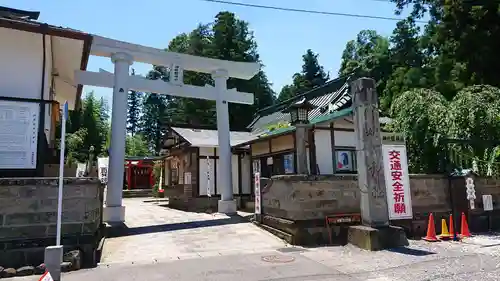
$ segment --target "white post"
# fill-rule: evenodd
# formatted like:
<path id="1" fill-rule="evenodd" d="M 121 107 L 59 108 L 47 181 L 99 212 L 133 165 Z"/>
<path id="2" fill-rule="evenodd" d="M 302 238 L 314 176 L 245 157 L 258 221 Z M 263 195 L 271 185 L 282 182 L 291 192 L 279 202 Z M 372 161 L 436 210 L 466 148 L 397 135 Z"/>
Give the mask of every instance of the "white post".
<path id="1" fill-rule="evenodd" d="M 61 128 L 60 152 L 59 174 L 58 189 L 58 203 L 57 214 L 56 237 L 56 245 L 59 246 L 61 245 L 61 226 L 62 214 L 63 192 L 64 171 L 65 149 L 65 141 L 66 127 L 66 123 L 68 116 L 68 104 L 69 103 L 65 102 L 63 109 Z"/>
<path id="2" fill-rule="evenodd" d="M 110 223 L 119 223 L 125 221 L 125 209 L 122 205 L 122 200 L 124 169 L 127 108 L 127 97 L 128 93 L 127 80 L 129 76 L 129 68 L 133 61 L 132 57 L 125 53 L 116 53 L 110 58 L 114 64 L 114 81 L 112 105 L 111 134 L 111 139 L 109 161 L 109 170 L 106 199 L 106 206 L 103 213 L 103 220 Z"/>
<path id="3" fill-rule="evenodd" d="M 218 203 L 218 211 L 221 213 L 232 214 L 236 213 L 236 203 L 233 197 L 232 177 L 231 154 L 229 121 L 228 102 L 223 98 L 226 97 L 228 73 L 224 70 L 217 70 L 212 75 L 215 82 L 216 96 L 217 127 L 218 131 L 218 144 L 220 164 L 220 182 L 217 186 L 221 188 L 221 199 Z"/>
<path id="4" fill-rule="evenodd" d="M 46 280 L 52 280 L 59 281 L 61 277 L 61 266 L 63 255 L 63 247 L 61 244 L 61 234 L 62 214 L 63 192 L 64 170 L 65 148 L 66 121 L 68 118 L 68 102 L 65 102 L 63 109 L 61 129 L 60 154 L 59 172 L 58 191 L 57 221 L 56 224 L 56 246 L 50 246 L 45 248 L 44 257 L 44 263 L 47 269 L 47 271 L 52 278 Z"/>

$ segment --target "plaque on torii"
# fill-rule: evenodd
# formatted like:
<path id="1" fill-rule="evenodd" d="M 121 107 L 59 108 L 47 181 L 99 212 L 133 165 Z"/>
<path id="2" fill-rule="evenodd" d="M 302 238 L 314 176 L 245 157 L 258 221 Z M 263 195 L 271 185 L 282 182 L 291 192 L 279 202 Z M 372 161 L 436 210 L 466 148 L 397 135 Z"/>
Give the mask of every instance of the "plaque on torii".
<path id="1" fill-rule="evenodd" d="M 219 203 L 219 212 L 226 213 L 236 213 L 236 203 L 233 198 L 228 102 L 253 105 L 254 98 L 252 93 L 239 92 L 235 89 L 227 90 L 227 79 L 231 77 L 245 80 L 249 80 L 260 71 L 260 63 L 233 62 L 182 54 L 120 41 L 94 35 L 91 50 L 91 55 L 110 58 L 114 64 L 114 73 L 103 71 L 96 72 L 75 70 L 75 80 L 78 84 L 113 88 L 111 131 L 111 143 L 106 207 L 103 213 L 104 221 L 109 222 L 124 222 L 125 209 L 122 204 L 123 170 L 123 160 L 125 156 L 125 141 L 127 106 L 127 95 L 130 90 L 190 98 L 214 100 L 216 104 L 220 167 L 220 175 L 221 199 Z M 158 80 L 151 80 L 138 76 L 129 75 L 130 66 L 134 61 L 154 65 L 166 66 L 170 69 L 169 82 Z M 183 71 L 191 71 L 211 74 L 216 86 L 201 86 L 187 85 L 183 83 Z"/>

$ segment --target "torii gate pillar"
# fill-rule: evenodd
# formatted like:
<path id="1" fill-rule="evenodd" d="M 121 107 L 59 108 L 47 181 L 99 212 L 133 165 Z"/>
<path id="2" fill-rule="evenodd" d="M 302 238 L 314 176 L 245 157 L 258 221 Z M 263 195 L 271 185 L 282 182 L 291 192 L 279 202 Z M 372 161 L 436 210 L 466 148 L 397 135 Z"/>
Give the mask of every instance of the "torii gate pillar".
<path id="1" fill-rule="evenodd" d="M 122 204 L 122 195 L 124 183 L 124 167 L 126 136 L 127 110 L 128 104 L 128 91 L 127 82 L 129 75 L 129 70 L 130 66 L 133 62 L 133 58 L 129 55 L 125 53 L 116 53 L 112 55 L 111 59 L 114 64 L 114 81 L 112 103 L 111 130 L 111 141 L 109 151 L 109 169 L 106 199 L 106 204 L 103 211 L 103 221 L 111 223 L 125 222 L 125 208 Z"/>
<path id="2" fill-rule="evenodd" d="M 106 197 L 106 204 L 103 214 L 104 221 L 112 223 L 125 221 L 125 209 L 122 205 L 123 180 L 124 168 L 127 113 L 127 101 L 128 91 L 132 90 L 192 98 L 216 101 L 220 166 L 220 177 L 221 197 L 218 206 L 219 212 L 229 214 L 236 213 L 236 202 L 233 197 L 231 154 L 228 102 L 250 105 L 254 103 L 254 96 L 250 93 L 239 92 L 235 89 L 227 90 L 227 79 L 231 77 L 248 80 L 255 76 L 260 71 L 260 64 L 256 63 L 227 61 L 181 54 L 111 39 L 93 35 L 91 54 L 102 57 L 110 57 L 114 65 L 114 73 L 102 71 L 96 72 L 75 70 L 75 79 L 79 84 L 92 86 L 113 88 L 110 153 L 108 183 Z M 133 61 L 155 65 L 161 65 L 171 68 L 169 81 L 151 80 L 138 76 L 129 76 L 129 68 Z M 203 87 L 183 84 L 183 70 L 211 74 L 215 82 L 215 87 L 207 85 Z"/>
<path id="3" fill-rule="evenodd" d="M 237 209 L 236 201 L 233 199 L 232 170 L 232 155 L 230 141 L 229 114 L 228 107 L 228 103 L 224 98 L 227 91 L 227 85 L 228 73 L 224 70 L 217 70 L 212 75 L 215 84 L 216 96 L 216 110 L 217 118 L 218 140 L 219 157 L 220 161 L 220 167 L 219 171 L 220 175 L 220 183 L 217 185 L 221 187 L 221 199 L 218 203 L 218 212 L 228 214 L 232 214 L 236 213 Z"/>

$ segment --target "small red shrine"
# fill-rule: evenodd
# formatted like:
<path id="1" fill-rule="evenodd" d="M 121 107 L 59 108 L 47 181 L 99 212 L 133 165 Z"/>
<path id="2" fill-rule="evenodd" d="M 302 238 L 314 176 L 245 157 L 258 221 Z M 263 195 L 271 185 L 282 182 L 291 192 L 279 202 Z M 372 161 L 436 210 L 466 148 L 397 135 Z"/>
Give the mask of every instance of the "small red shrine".
<path id="1" fill-rule="evenodd" d="M 163 158 L 159 157 L 127 157 L 125 160 L 125 175 L 126 189 L 150 189 L 154 186 L 155 182 L 154 173 L 154 169 L 155 161 Z"/>

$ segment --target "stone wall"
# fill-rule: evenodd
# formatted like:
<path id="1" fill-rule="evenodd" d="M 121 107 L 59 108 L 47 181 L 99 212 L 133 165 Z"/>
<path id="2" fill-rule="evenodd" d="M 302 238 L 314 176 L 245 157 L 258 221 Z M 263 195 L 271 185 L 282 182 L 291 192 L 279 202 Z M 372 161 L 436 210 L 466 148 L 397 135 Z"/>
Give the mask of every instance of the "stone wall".
<path id="1" fill-rule="evenodd" d="M 358 187 L 356 175 L 323 175 L 319 176 L 289 175 L 278 175 L 262 183 L 262 219 L 263 223 L 296 236 L 303 240 L 324 241 L 327 234 L 325 226 L 325 216 L 337 214 L 360 213 L 360 191 Z M 392 221 L 392 224 L 403 226 L 417 237 L 425 233 L 428 214 L 433 212 L 437 223 L 442 218 L 446 218 L 451 211 L 449 183 L 448 177 L 441 175 L 410 175 L 410 185 L 414 220 L 408 220 Z M 482 194 L 492 194 L 495 208 L 500 208 L 500 179 L 486 178 L 476 178 L 476 208 L 482 208 Z M 452 191 L 459 197 L 465 198 L 465 178 L 452 179 Z M 472 217 L 479 217 L 484 216 L 482 210 L 467 211 L 467 206 L 455 198 L 454 204 L 458 213 L 463 211 Z M 437 232 L 440 232 L 440 224 L 436 223 Z M 474 223 L 470 222 L 471 228 L 475 227 Z M 496 215 L 496 210 L 489 215 Z"/>
<path id="2" fill-rule="evenodd" d="M 292 175 L 274 176 L 267 187 L 263 189 L 262 199 L 263 213 L 292 220 L 299 220 L 322 219 L 327 215 L 345 213 L 360 213 L 360 192 L 356 175 L 316 176 Z M 438 175 L 410 175 L 410 185 L 412 196 L 413 212 L 424 212 L 430 209 L 440 211 L 449 211 L 448 200 L 447 177 Z"/>
<path id="3" fill-rule="evenodd" d="M 336 213 L 359 212 L 359 199 L 360 195 L 356 180 L 354 176 L 315 176 L 293 175 L 274 176 L 262 191 L 262 213 L 268 215 L 293 220 L 301 220 L 324 219 L 325 215 Z"/>
<path id="4" fill-rule="evenodd" d="M 17 179 L 1 178 L 0 183 L 0 266 L 16 266 L 30 264 L 32 265 L 43 260 L 43 247 L 55 244 L 57 215 L 58 178 L 29 178 Z M 66 247 L 88 248 L 96 242 L 96 236 L 102 224 L 103 187 L 97 178 L 64 178 L 62 225 L 62 244 Z"/>

